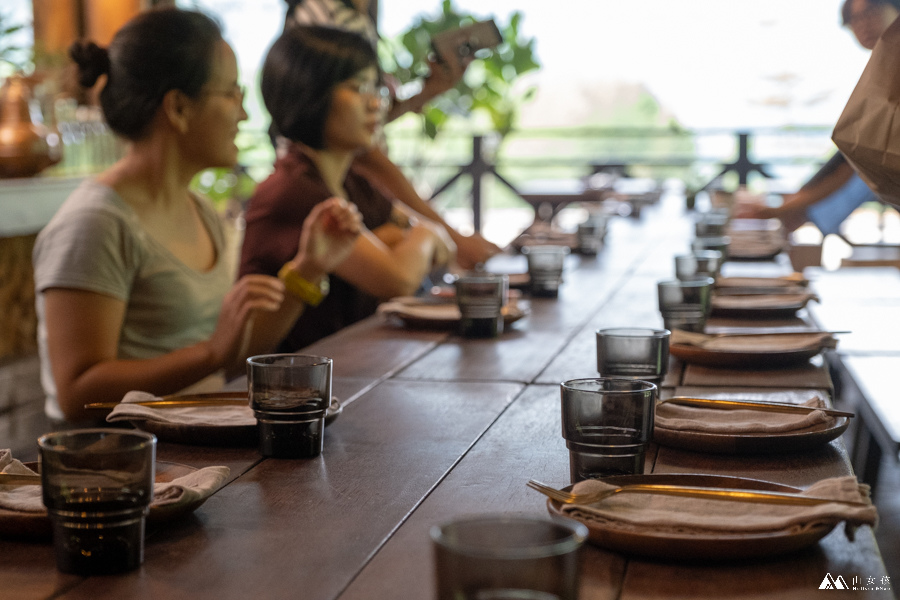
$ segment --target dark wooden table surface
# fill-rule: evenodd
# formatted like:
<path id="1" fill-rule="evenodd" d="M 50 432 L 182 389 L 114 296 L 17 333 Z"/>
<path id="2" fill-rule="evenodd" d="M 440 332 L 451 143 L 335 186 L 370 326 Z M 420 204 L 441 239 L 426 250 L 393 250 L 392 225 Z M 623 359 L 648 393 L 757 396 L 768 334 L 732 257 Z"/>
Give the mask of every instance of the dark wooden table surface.
<path id="1" fill-rule="evenodd" d="M 560 434 L 559 383 L 567 378 L 596 376 L 594 332 L 600 326 L 661 326 L 655 291 L 656 280 L 673 277 L 673 256 L 688 249 L 692 224 L 674 200 L 645 210 L 641 220 L 615 219 L 610 224 L 606 246 L 596 258 L 570 256 L 559 300 L 532 299 L 530 315 L 497 340 L 465 340 L 445 332 L 407 331 L 372 318 L 312 346 L 308 352 L 331 356 L 335 362 L 335 392 L 347 402 L 343 414 L 327 429 L 323 456 L 310 460 L 261 459 L 254 448 L 203 448 L 160 442 L 158 459 L 199 467 L 223 463 L 232 469 L 231 481 L 188 518 L 149 531 L 143 568 L 121 576 L 82 578 L 57 573 L 49 543 L 0 540 L 0 598 L 178 598 L 433 599 L 432 562 L 428 531 L 433 525 L 464 514 L 492 512 L 547 515 L 544 499 L 524 486 L 530 477 L 561 486 L 568 484 L 568 456 Z M 871 531 L 863 527 L 851 543 L 839 527 L 814 547 L 789 556 L 714 564 L 656 561 L 630 558 L 588 545 L 584 554 L 582 599 L 733 598 L 816 598 L 824 575 L 883 577 L 886 573 Z M 743 476 L 801 486 L 851 472 L 843 443 L 837 440 L 817 451 L 785 456 L 753 457 L 716 456 L 652 447 L 645 471 L 660 473 L 708 473 Z M 692 394 L 699 388 L 682 386 L 684 367 L 674 360 L 664 394 Z M 703 394 L 759 393 L 758 387 L 702 385 Z M 812 386 L 799 384 L 768 388 L 790 399 L 805 399 Z M 525 268 L 516 256 L 496 261 L 499 269 Z M 757 272 L 777 272 L 784 265 L 759 265 Z M 754 272 L 752 266 L 742 265 L 735 272 Z"/>

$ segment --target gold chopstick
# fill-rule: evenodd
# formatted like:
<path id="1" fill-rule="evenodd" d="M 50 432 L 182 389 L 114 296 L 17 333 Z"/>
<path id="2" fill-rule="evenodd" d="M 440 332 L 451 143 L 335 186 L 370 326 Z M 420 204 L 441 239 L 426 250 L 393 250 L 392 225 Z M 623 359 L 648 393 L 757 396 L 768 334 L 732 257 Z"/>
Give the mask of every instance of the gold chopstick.
<path id="1" fill-rule="evenodd" d="M 592 504 L 614 495 L 626 493 L 652 494 L 756 503 L 798 505 L 806 506 L 833 503 L 864 507 L 872 506 L 869 502 L 809 496 L 784 492 L 750 490 L 727 488 L 714 488 L 656 484 L 628 484 L 599 492 L 579 495 L 570 493 L 566 499 L 556 494 L 552 495 L 537 488 L 533 488 L 564 504 Z"/>
<path id="2" fill-rule="evenodd" d="M 785 412 L 797 414 L 805 414 L 819 410 L 830 416 L 854 418 L 855 413 L 832 409 L 811 407 L 783 403 L 759 401 L 729 400 L 685 397 L 674 397 L 660 402 L 679 405 L 692 406 L 704 408 L 715 408 L 729 410 L 747 409 L 771 412 Z"/>
<path id="3" fill-rule="evenodd" d="M 200 395 L 182 396 L 174 396 L 164 397 L 159 400 L 153 400 L 128 403 L 147 407 L 160 408 L 210 406 L 248 406 L 247 394 L 243 392 L 243 396 L 232 396 L 211 394 L 205 397 L 197 397 Z M 98 402 L 85 404 L 84 409 L 112 409 L 122 403 L 118 402 Z"/>
<path id="4" fill-rule="evenodd" d="M 39 474 L 22 474 L 0 473 L 0 485 L 41 485 L 41 478 Z"/>

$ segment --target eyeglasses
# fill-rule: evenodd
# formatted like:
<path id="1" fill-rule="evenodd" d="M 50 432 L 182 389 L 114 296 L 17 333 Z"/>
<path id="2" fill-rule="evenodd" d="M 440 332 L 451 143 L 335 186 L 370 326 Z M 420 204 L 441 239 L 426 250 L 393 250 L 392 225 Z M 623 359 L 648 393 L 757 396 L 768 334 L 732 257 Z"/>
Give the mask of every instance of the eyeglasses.
<path id="1" fill-rule="evenodd" d="M 390 101 L 390 91 L 388 87 L 372 81 L 363 81 L 349 80 L 338 85 L 354 91 L 360 95 L 369 97 L 378 100 L 380 104 L 384 104 Z"/>
<path id="2" fill-rule="evenodd" d="M 222 96 L 243 103 L 246 94 L 246 90 L 245 86 L 234 84 L 231 89 L 219 90 L 207 90 L 202 93 L 205 95 L 209 95 Z"/>

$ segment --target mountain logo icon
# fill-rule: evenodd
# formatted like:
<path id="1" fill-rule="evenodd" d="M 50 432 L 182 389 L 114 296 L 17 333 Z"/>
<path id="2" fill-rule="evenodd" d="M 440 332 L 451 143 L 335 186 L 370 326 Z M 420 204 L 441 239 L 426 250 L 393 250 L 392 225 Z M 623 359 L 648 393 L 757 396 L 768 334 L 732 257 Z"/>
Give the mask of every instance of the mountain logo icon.
<path id="1" fill-rule="evenodd" d="M 831 574 L 827 573 L 819 587 L 819 589 L 833 589 L 848 590 L 849 588 L 845 582 L 842 576 L 838 575 L 837 578 L 833 578 Z"/>

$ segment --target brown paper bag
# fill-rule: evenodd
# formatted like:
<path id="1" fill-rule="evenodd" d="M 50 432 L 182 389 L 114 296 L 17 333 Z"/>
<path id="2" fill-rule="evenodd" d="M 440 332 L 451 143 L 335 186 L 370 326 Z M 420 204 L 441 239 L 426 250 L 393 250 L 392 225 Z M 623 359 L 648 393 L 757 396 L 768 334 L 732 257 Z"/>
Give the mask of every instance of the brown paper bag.
<path id="1" fill-rule="evenodd" d="M 876 45 L 865 69 L 834 129 L 832 139 L 868 186 L 884 201 L 896 205 L 900 205 L 900 19 L 897 19 L 886 31 Z"/>

